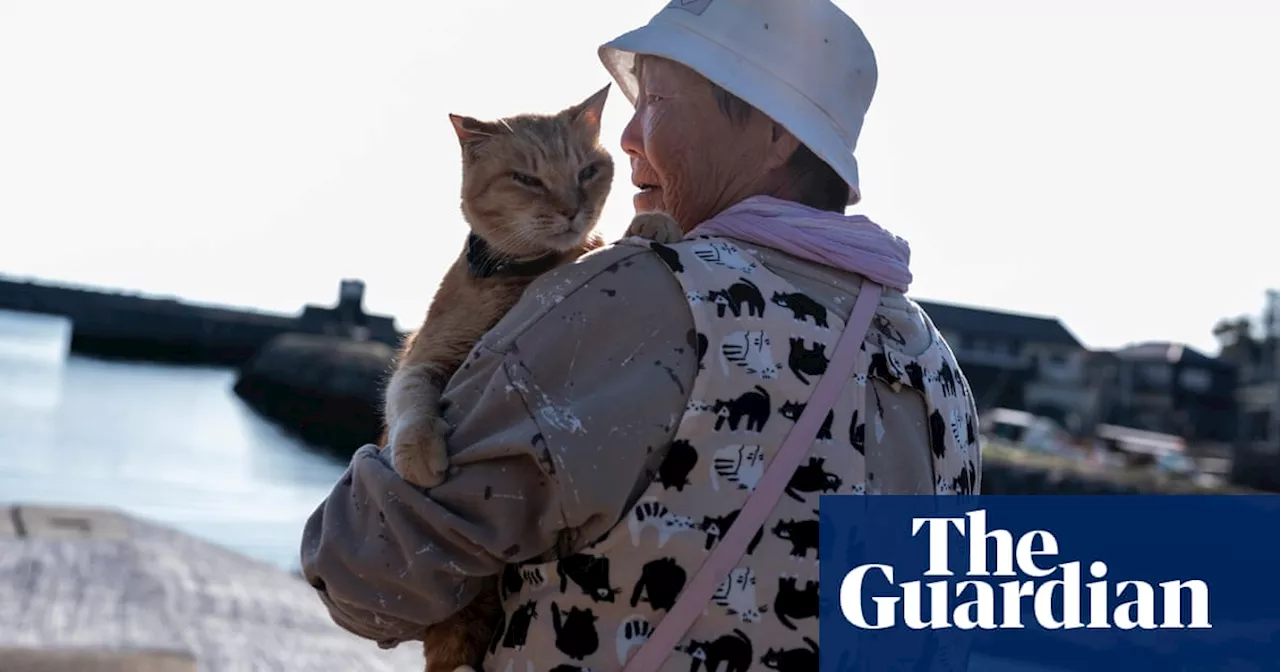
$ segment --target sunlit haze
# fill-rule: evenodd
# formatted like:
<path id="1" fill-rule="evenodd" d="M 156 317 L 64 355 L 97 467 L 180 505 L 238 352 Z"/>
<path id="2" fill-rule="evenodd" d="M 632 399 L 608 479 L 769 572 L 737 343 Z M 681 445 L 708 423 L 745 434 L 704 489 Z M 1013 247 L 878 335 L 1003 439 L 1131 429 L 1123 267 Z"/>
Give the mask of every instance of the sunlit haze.
<path id="1" fill-rule="evenodd" d="M 331 304 L 341 277 L 364 278 L 369 311 L 396 315 L 402 329 L 417 324 L 442 273 L 460 248 L 465 229 L 458 210 L 459 155 L 447 112 L 484 116 L 559 109 L 588 96 L 609 80 L 594 51 L 598 44 L 646 20 L 662 2 L 498 2 L 138 1 L 0 0 L 0 274 L 110 287 L 292 313 L 307 302 Z M 865 201 L 854 208 L 911 241 L 915 297 L 1059 316 L 1091 348 L 1152 339 L 1180 341 L 1216 353 L 1210 329 L 1221 316 L 1258 312 L 1267 286 L 1280 285 L 1280 121 L 1280 2 L 1269 0 L 1169 1 L 863 0 L 839 3 L 861 24 L 879 55 L 880 83 L 859 147 Z M 631 110 L 615 87 L 605 111 L 604 134 L 620 168 L 602 226 L 611 238 L 621 234 L 631 214 L 629 174 L 616 143 Z"/>

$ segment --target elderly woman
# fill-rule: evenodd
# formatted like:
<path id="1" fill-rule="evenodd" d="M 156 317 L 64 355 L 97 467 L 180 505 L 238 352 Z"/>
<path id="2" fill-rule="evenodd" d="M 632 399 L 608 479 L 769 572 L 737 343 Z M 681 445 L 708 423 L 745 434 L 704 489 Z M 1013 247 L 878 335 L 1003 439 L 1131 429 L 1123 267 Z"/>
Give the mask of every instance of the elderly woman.
<path id="1" fill-rule="evenodd" d="M 479 346 L 445 391 L 454 469 L 446 483 L 424 492 L 401 481 L 375 446 L 365 446 L 306 527 L 302 544 L 303 570 L 342 627 L 390 647 L 413 638 L 470 603 L 486 577 L 502 575 L 505 618 L 484 666 L 493 670 L 686 668 L 693 657 L 739 670 L 775 667 L 777 650 L 810 650 L 816 670 L 817 497 L 823 493 L 976 493 L 980 469 L 972 395 L 941 336 L 915 303 L 902 296 L 910 281 L 908 245 L 863 217 L 842 214 L 860 198 L 854 148 L 878 78 L 873 51 L 857 25 L 829 0 L 674 0 L 644 26 L 600 47 L 600 58 L 636 110 L 621 139 L 631 163 L 636 210 L 668 212 L 689 235 L 671 246 L 630 239 L 545 275 Z"/>

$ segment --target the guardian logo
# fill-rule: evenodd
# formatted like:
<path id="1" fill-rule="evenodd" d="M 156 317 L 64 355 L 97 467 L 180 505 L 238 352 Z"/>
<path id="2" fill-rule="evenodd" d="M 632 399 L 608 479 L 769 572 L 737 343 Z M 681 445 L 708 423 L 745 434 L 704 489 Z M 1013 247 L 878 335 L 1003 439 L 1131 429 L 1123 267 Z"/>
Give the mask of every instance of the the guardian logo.
<path id="1" fill-rule="evenodd" d="M 1108 565 L 1099 559 L 1090 562 L 1086 571 L 1095 580 L 1082 584 L 1082 561 L 1057 562 L 1058 542 L 1051 532 L 1036 529 L 1015 539 L 1010 531 L 1002 529 L 987 530 L 986 510 L 976 510 L 959 517 L 913 517 L 911 536 L 928 535 L 928 577 L 955 577 L 948 563 L 950 527 L 968 540 L 969 564 L 963 580 L 909 581 L 895 584 L 894 567 L 883 564 L 862 564 L 848 572 L 841 583 L 839 601 L 842 614 L 854 626 L 865 629 L 887 629 L 902 623 L 912 629 L 1023 629 L 1024 600 L 1030 600 L 1036 624 L 1047 629 L 1158 629 L 1211 628 L 1209 617 L 1209 588 L 1203 580 L 1178 580 L 1159 583 L 1158 589 L 1146 581 L 1126 580 L 1113 583 L 1107 580 Z M 875 604 L 873 621 L 864 612 L 864 596 Z M 988 565 L 989 542 L 994 542 L 994 572 Z M 1189 597 L 1189 612 L 1184 619 L 1183 596 Z M 928 620 L 924 619 L 926 593 L 928 602 Z M 990 577 L 1011 577 L 1003 582 Z M 1162 617 L 1157 623 L 1157 605 Z"/>

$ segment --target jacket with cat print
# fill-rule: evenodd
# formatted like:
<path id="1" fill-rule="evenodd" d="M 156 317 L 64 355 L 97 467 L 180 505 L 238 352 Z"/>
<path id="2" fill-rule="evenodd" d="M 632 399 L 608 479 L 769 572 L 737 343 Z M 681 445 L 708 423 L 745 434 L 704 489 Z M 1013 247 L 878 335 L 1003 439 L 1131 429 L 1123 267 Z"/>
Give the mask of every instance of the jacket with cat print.
<path id="1" fill-rule="evenodd" d="M 446 483 L 425 493 L 402 482 L 373 446 L 361 447 L 337 485 L 308 521 L 302 543 L 303 573 L 320 594 L 338 625 L 388 646 L 416 638 L 424 626 L 444 620 L 477 594 L 479 576 L 513 572 L 508 566 L 566 559 L 608 533 L 631 509 L 655 478 L 674 480 L 681 446 L 673 444 L 701 366 L 722 366 L 720 356 L 696 331 L 687 292 L 656 249 L 619 245 L 604 249 L 540 278 L 500 324 L 484 338 L 446 389 L 446 418 L 455 429 L 449 440 L 454 470 Z M 931 409 L 910 365 L 926 352 L 946 349 L 926 315 L 901 293 L 886 291 L 868 340 L 879 352 L 860 413 L 874 419 L 848 440 L 861 442 L 865 455 L 865 491 L 910 494 L 978 488 L 979 455 L 966 475 L 935 474 L 934 453 L 947 450 L 944 432 L 953 421 Z M 739 242 L 743 254 L 795 289 L 765 296 L 766 310 L 822 315 L 827 323 L 846 317 L 861 284 L 860 276 Z M 702 305 L 751 318 L 751 302 L 732 303 L 730 285 Z M 939 369 L 926 377 L 966 397 L 969 391 L 957 371 Z M 772 344 L 776 369 L 791 371 L 790 335 Z M 724 361 L 762 364 L 749 335 L 743 335 L 740 356 L 731 351 Z M 773 408 L 777 418 L 798 418 L 800 403 L 786 398 Z M 796 348 L 797 374 L 812 380 L 804 353 L 811 341 Z M 849 435 L 849 422 L 833 417 L 822 434 Z M 797 475 L 823 483 L 831 471 L 805 466 Z M 750 418 L 739 414 L 738 422 L 743 429 Z"/>
<path id="2" fill-rule="evenodd" d="M 655 627 L 737 517 L 825 371 L 845 322 L 791 283 L 760 265 L 751 254 L 723 238 L 697 238 L 672 245 L 649 243 L 680 283 L 694 321 L 690 336 L 698 361 L 698 371 L 674 438 L 649 485 L 619 523 L 602 538 L 573 554 L 546 562 L 510 567 L 502 588 L 505 605 L 504 633 L 492 641 L 486 670 L 619 670 Z M 675 671 L 703 664 L 710 670 L 816 669 L 819 650 L 818 497 L 822 494 L 866 494 L 871 477 L 865 457 L 866 434 L 883 428 L 870 378 L 910 387 L 923 396 L 928 412 L 934 494 L 971 493 L 977 473 L 976 412 L 951 354 L 939 340 L 915 357 L 900 356 L 879 346 L 885 338 L 873 331 L 808 457 L 791 478 L 783 498 L 748 545 L 747 554 L 722 582 L 708 607 L 661 669 Z"/>

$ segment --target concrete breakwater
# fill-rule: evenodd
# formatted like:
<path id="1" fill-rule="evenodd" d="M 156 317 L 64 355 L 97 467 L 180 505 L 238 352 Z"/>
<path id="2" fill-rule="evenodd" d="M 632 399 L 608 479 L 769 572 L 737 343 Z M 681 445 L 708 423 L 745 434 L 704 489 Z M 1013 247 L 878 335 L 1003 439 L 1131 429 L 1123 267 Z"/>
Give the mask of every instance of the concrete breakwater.
<path id="1" fill-rule="evenodd" d="M 242 369 L 235 390 L 253 408 L 310 442 L 341 458 L 348 458 L 361 445 L 377 441 L 381 432 L 380 408 L 384 384 L 391 370 L 395 352 L 383 344 L 290 334 L 274 339 Z M 1055 462 L 1028 455 L 1026 460 L 1012 457 L 1009 451 L 988 451 L 984 457 L 983 494 L 1179 494 L 1233 492 L 1230 488 L 1207 488 L 1131 470 L 1099 472 L 1060 461 Z"/>
<path id="2" fill-rule="evenodd" d="M 984 458 L 982 494 L 987 495 L 1144 495 L 1160 494 L 1169 495 L 1192 494 L 1261 494 L 1232 486 L 1202 487 L 1187 481 L 1160 477 L 1147 473 L 1121 469 L 1110 472 L 1094 472 L 1082 468 L 1054 467 L 1014 460 L 1000 454 L 986 454 Z"/>
<path id="3" fill-rule="evenodd" d="M 246 362 L 271 339 L 286 333 L 324 334 L 363 338 L 393 346 L 401 338 L 390 317 L 366 314 L 362 307 L 364 284 L 350 279 L 342 283 L 337 305 L 330 308 L 308 305 L 296 316 L 199 305 L 170 299 L 30 282 L 21 282 L 0 278 L 0 310 L 63 316 L 72 321 L 71 351 L 83 354 L 123 359 L 237 366 Z"/>
<path id="4" fill-rule="evenodd" d="M 303 334 L 284 334 L 271 339 L 241 368 L 234 389 L 237 395 L 258 412 L 308 442 L 345 459 L 363 444 L 376 442 L 381 432 L 381 396 L 396 353 L 385 343 Z"/>

